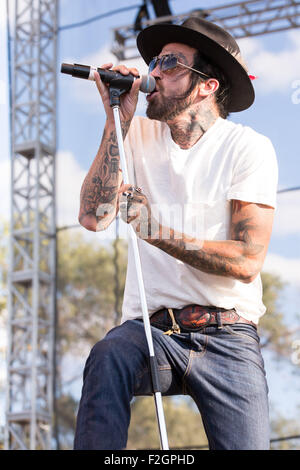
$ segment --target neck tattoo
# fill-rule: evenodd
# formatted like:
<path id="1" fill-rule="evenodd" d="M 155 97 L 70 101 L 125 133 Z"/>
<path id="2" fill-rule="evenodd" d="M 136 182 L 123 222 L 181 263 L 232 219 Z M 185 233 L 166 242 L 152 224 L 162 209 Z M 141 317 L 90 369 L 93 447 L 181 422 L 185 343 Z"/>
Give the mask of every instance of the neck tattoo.
<path id="1" fill-rule="evenodd" d="M 182 149 L 186 149 L 190 148 L 197 143 L 197 142 L 214 123 L 218 117 L 216 113 L 209 109 L 201 113 L 194 110 L 189 110 L 184 116 L 180 116 L 180 119 L 175 119 L 174 122 L 168 122 L 171 132 L 172 138 L 176 144 L 178 144 Z"/>

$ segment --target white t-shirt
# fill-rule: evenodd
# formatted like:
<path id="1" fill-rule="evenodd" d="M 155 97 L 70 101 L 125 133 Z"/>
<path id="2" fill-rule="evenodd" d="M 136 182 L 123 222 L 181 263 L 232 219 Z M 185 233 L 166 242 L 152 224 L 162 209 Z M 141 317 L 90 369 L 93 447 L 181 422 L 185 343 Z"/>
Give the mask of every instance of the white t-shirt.
<path id="1" fill-rule="evenodd" d="M 231 213 L 230 200 L 234 199 L 263 204 L 275 207 L 278 173 L 276 157 L 273 147 L 269 139 L 248 127 L 219 118 L 197 143 L 190 149 L 181 149 L 172 139 L 169 127 L 165 123 L 141 117 L 134 117 L 125 141 L 125 151 L 128 164 L 129 181 L 140 187 L 150 202 L 154 215 L 159 216 L 164 226 L 173 228 L 181 233 L 192 235 L 201 240 L 228 240 Z M 149 315 L 162 308 L 180 308 L 192 304 L 221 307 L 227 309 L 235 308 L 238 314 L 256 323 L 266 310 L 262 300 L 262 287 L 260 274 L 249 284 L 225 276 L 209 274 L 196 269 L 139 238 L 138 242 Z M 140 298 L 133 252 L 130 240 L 128 250 L 128 263 L 121 322 L 131 319 L 142 317 Z"/>

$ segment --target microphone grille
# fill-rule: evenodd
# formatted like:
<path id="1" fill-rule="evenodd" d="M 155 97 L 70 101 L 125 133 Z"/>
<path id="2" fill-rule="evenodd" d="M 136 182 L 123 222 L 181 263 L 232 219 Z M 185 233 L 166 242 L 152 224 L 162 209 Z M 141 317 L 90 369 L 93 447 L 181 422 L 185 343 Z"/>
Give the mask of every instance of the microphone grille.
<path id="1" fill-rule="evenodd" d="M 154 77 L 150 75 L 144 75 L 141 77 L 142 83 L 141 81 L 140 91 L 144 92 L 145 93 L 150 93 L 155 90 L 156 84 Z"/>

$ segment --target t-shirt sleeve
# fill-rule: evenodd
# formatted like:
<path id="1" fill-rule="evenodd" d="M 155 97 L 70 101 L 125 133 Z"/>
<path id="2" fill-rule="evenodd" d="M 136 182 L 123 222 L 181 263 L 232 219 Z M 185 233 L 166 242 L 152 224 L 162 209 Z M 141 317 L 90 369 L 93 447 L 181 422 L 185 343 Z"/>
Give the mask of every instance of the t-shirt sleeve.
<path id="1" fill-rule="evenodd" d="M 272 207 L 276 208 L 276 196 L 278 180 L 278 168 L 276 156 L 274 148 L 270 140 L 266 137 L 262 135 L 254 133 L 250 133 L 247 137 L 243 139 L 241 144 L 236 152 L 235 163 L 233 167 L 233 173 L 232 184 L 227 195 L 227 199 L 235 199 L 250 202 L 268 205 Z"/>

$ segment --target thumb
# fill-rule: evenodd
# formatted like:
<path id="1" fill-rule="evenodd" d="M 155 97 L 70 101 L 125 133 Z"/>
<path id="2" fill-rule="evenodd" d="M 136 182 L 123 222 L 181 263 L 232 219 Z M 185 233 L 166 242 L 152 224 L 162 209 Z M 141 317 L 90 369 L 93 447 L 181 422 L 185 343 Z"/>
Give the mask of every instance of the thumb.
<path id="1" fill-rule="evenodd" d="M 100 94 L 102 97 L 107 95 L 108 91 L 107 92 L 107 88 L 102 81 L 98 72 L 96 71 L 95 70 L 94 74 L 96 85 Z"/>
<path id="2" fill-rule="evenodd" d="M 132 94 L 138 96 L 138 95 L 142 81 L 142 79 L 140 78 L 136 79 L 135 79 L 132 86 L 131 90 Z"/>

